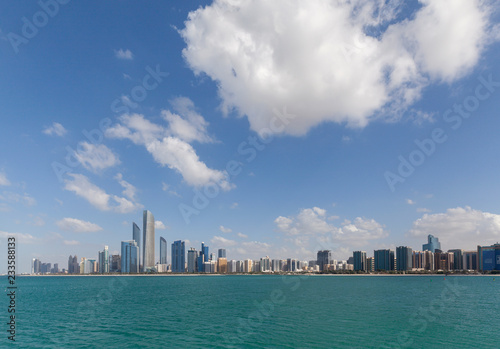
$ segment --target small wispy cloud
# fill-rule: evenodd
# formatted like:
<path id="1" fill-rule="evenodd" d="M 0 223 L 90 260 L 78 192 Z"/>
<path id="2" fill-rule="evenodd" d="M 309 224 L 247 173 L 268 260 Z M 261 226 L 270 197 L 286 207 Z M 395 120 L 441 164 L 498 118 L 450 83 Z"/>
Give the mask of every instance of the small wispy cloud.
<path id="1" fill-rule="evenodd" d="M 63 243 L 65 245 L 72 246 L 79 245 L 80 243 L 79 241 L 73 240 L 64 240 Z"/>
<path id="2" fill-rule="evenodd" d="M 4 172 L 0 172 L 0 186 L 9 186 L 11 184 L 9 180 L 7 178 L 6 174 Z"/>
<path id="3" fill-rule="evenodd" d="M 57 221 L 56 224 L 59 228 L 66 231 L 77 232 L 97 232 L 103 229 L 98 225 L 87 221 L 80 220 L 75 218 L 64 218 L 64 219 Z"/>
<path id="4" fill-rule="evenodd" d="M 119 59 L 128 60 L 132 60 L 133 58 L 133 53 L 128 49 L 124 50 L 122 49 L 118 49 L 120 50 L 115 50 L 115 57 Z"/>
<path id="5" fill-rule="evenodd" d="M 67 133 L 67 130 L 59 123 L 55 122 L 50 126 L 45 128 L 42 132 L 45 134 L 50 136 L 55 135 L 62 137 L 63 136 Z"/>
<path id="6" fill-rule="evenodd" d="M 232 229 L 225 227 L 221 225 L 219 228 L 222 233 L 231 233 L 232 231 Z"/>
<path id="7" fill-rule="evenodd" d="M 240 232 L 239 233 L 238 231 L 237 236 L 241 238 L 245 238 L 245 239 L 249 237 L 247 235 Z"/>
<path id="8" fill-rule="evenodd" d="M 410 205 L 414 205 L 415 203 L 416 202 L 410 199 L 406 199 L 406 203 Z"/>

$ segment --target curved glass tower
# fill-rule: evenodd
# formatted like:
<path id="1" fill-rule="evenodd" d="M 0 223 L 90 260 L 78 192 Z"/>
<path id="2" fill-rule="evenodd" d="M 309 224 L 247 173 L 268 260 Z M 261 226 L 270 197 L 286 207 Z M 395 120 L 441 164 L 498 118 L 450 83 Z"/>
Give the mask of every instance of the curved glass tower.
<path id="1" fill-rule="evenodd" d="M 155 236 L 154 217 L 152 213 L 148 210 L 144 210 L 143 215 L 143 271 L 147 271 L 155 266 Z"/>

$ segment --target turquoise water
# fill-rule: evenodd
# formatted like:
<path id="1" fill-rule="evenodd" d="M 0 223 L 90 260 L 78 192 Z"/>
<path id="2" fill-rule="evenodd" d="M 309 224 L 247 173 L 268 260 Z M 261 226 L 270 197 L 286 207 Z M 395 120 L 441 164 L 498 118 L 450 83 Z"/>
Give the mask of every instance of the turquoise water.
<path id="1" fill-rule="evenodd" d="M 47 277 L 18 277 L 16 346 L 24 348 L 135 348 L 139 347 L 162 348 L 443 348 L 500 348 L 500 277 L 434 276 L 308 276 L 225 276 Z M 2 346 L 8 342 L 5 334 L 0 340 Z M 2 333 L 6 333 L 6 321 L 2 321 L 4 327 Z M 8 319 L 6 309 L 2 319 Z M 4 297 L 5 309 L 8 299 Z"/>

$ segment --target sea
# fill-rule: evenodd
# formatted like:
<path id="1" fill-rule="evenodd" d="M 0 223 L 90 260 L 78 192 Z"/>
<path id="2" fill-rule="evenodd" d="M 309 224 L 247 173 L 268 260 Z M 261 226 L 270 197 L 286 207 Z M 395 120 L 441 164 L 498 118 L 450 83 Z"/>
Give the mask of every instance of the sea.
<path id="1" fill-rule="evenodd" d="M 3 327 L 0 347 L 41 348 L 500 348 L 500 276 L 375 276 L 303 275 L 219 275 L 173 276 L 29 276 L 16 278 L 16 329 L 15 342 L 7 339 L 8 297 L 4 297 Z"/>

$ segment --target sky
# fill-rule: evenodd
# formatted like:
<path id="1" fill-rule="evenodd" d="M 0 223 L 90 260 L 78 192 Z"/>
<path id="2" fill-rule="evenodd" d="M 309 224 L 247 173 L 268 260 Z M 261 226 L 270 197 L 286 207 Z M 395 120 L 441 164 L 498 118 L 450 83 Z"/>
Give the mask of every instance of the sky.
<path id="1" fill-rule="evenodd" d="M 397 1 L 246 0 L 121 2 L 44 0 L 4 3 L 0 12 L 0 247 L 0 260 L 6 260 L 6 236 L 17 235 L 18 272 L 30 272 L 32 257 L 67 268 L 68 255 L 93 258 L 107 245 L 111 253 L 119 253 L 121 241 L 132 239 L 132 221 L 142 227 L 142 210 L 151 210 L 156 220 L 156 261 L 160 235 L 170 242 L 185 239 L 187 248 L 208 244 L 211 252 L 226 247 L 228 259 L 289 258 L 315 260 L 317 250 L 330 249 L 337 260 L 347 259 L 354 250 L 365 250 L 370 257 L 375 249 L 405 245 L 419 251 L 429 233 L 439 237 L 443 249 L 470 249 L 500 241 L 500 121 L 498 114 L 500 103 L 500 6 L 496 1 L 449 0 Z M 6 273 L 6 263 L 0 263 L 0 273 Z"/>

